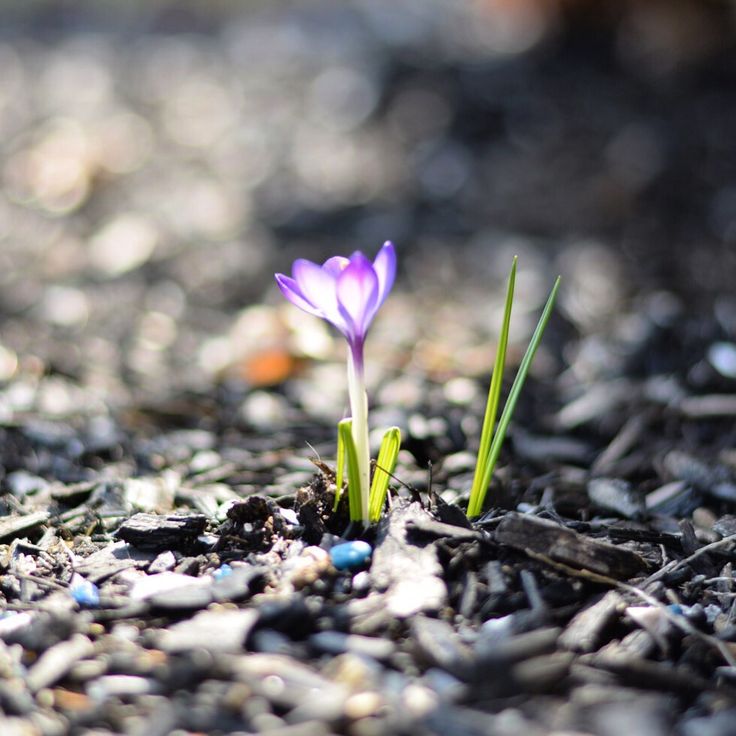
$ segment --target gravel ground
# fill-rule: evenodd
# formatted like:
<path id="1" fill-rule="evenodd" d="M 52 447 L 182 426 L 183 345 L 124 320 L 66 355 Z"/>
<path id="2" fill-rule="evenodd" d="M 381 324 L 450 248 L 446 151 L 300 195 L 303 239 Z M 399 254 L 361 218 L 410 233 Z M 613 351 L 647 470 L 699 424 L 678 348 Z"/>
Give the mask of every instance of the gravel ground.
<path id="1" fill-rule="evenodd" d="M 0 730 L 2 735 L 268 733 L 274 736 L 563 733 L 728 736 L 735 716 L 736 354 L 736 155 L 732 10 L 727 3 L 538 4 L 352 2 L 219 4 L 206 12 L 196 3 L 0 5 L 0 116 Z M 332 507 L 334 483 L 312 460 L 334 465 L 335 423 L 346 411 L 343 345 L 323 324 L 283 302 L 271 278 L 298 256 L 319 259 L 360 248 L 372 254 L 387 237 L 396 242 L 401 267 L 397 287 L 377 318 L 367 348 L 373 426 L 399 425 L 404 439 L 387 517 L 364 535 L 373 555 L 341 570 L 333 547 L 356 533 Z M 495 476 L 487 514 L 471 526 L 457 509 L 467 498 L 503 296 L 503 281 L 514 253 L 521 257 L 509 359 L 517 363 L 556 272 L 565 285 Z"/>

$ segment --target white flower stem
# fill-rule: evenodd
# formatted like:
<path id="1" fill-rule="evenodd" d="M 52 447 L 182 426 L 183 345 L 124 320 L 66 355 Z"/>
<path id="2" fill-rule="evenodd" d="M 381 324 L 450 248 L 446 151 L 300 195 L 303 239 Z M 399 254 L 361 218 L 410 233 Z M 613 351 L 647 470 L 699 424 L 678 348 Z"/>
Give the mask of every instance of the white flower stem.
<path id="1" fill-rule="evenodd" d="M 361 517 L 366 526 L 369 522 L 370 457 L 368 425 L 368 402 L 364 376 L 362 347 L 355 356 L 352 349 L 348 351 L 348 386 L 351 409 L 352 425 L 352 435 L 357 455 L 361 504 Z"/>

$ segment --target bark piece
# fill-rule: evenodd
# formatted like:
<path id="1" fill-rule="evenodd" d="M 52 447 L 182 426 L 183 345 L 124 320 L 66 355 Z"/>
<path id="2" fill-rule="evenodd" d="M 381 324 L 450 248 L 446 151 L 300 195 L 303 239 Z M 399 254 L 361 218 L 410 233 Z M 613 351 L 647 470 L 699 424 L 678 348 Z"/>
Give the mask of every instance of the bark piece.
<path id="1" fill-rule="evenodd" d="M 592 652 L 602 645 L 603 631 L 610 626 L 618 616 L 619 608 L 624 605 L 624 601 L 620 594 L 615 591 L 609 591 L 596 603 L 578 613 L 570 622 L 560 638 L 560 644 L 565 648 L 581 652 Z"/>
<path id="2" fill-rule="evenodd" d="M 410 543 L 407 538 L 407 525 L 433 519 L 417 502 L 394 508 L 381 523 L 373 556 L 371 574 L 375 588 L 386 590 L 386 607 L 392 615 L 403 618 L 422 612 L 438 611 L 445 603 L 447 598 L 447 588 L 442 576 L 442 569 L 433 543 L 422 546 Z"/>
<path id="3" fill-rule="evenodd" d="M 450 624 L 438 619 L 434 619 L 422 616 L 418 616 L 412 620 L 411 626 L 414 637 L 414 642 L 423 658 L 432 665 L 436 666 L 463 680 L 467 681 L 473 673 L 473 661 L 472 650 L 462 643 Z"/>
<path id="4" fill-rule="evenodd" d="M 81 634 L 77 634 L 67 641 L 62 642 L 47 650 L 31 668 L 27 676 L 26 683 L 31 692 L 36 692 L 57 682 L 66 675 L 77 662 L 93 653 L 94 647 L 90 639 Z"/>
<path id="5" fill-rule="evenodd" d="M 50 515 L 48 511 L 38 511 L 25 515 L 11 516 L 0 520 L 0 540 L 9 539 L 29 530 L 47 521 Z"/>
<path id="6" fill-rule="evenodd" d="M 498 543 L 507 545 L 522 551 L 529 550 L 571 567 L 585 570 L 616 579 L 627 579 L 647 568 L 647 563 L 641 556 L 631 551 L 603 542 L 592 540 L 551 521 L 512 512 L 506 515 L 495 531 L 495 539 Z"/>
<path id="7" fill-rule="evenodd" d="M 197 536 L 203 533 L 207 522 L 206 517 L 200 514 L 178 515 L 160 515 L 145 513 L 139 513 L 122 523 L 116 533 L 117 537 L 139 548 L 160 551 L 187 548 L 194 542 Z"/>

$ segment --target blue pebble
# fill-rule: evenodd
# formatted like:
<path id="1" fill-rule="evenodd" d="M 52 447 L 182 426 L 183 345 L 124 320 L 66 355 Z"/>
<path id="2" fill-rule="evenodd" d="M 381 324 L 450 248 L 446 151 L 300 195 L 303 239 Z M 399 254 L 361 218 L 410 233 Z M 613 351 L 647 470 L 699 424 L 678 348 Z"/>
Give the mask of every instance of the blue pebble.
<path id="1" fill-rule="evenodd" d="M 232 574 L 233 571 L 231 566 L 229 564 L 225 563 L 217 569 L 213 571 L 212 576 L 216 581 L 218 581 Z"/>
<path id="2" fill-rule="evenodd" d="M 370 557 L 372 552 L 372 546 L 366 542 L 358 540 L 339 544 L 330 549 L 330 556 L 332 564 L 339 570 L 343 570 L 360 567 L 365 564 Z"/>
<path id="3" fill-rule="evenodd" d="M 100 603 L 99 590 L 91 581 L 84 580 L 75 584 L 70 588 L 70 592 L 75 601 L 81 606 L 92 608 L 98 607 Z"/>
<path id="4" fill-rule="evenodd" d="M 668 606 L 669 610 L 676 615 L 680 615 L 684 616 L 685 612 L 682 606 L 678 604 L 672 604 Z"/>

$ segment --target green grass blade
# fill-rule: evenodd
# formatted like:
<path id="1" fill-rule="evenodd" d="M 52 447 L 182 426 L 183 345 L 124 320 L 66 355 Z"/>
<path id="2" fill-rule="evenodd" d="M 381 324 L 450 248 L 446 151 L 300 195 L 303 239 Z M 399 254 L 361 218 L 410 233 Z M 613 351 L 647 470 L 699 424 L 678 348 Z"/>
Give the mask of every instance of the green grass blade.
<path id="1" fill-rule="evenodd" d="M 480 514 L 488 487 L 510 422 L 532 362 L 550 318 L 559 288 L 561 280 L 559 276 L 554 285 L 520 366 L 511 389 L 492 441 L 482 485 L 482 492 L 476 505 L 468 508 L 468 517 L 474 517 Z"/>
<path id="2" fill-rule="evenodd" d="M 371 485 L 369 507 L 369 521 L 375 522 L 380 520 L 388 489 L 390 475 L 395 469 L 401 443 L 401 435 L 399 427 L 390 427 L 384 435 L 379 452 Z"/>
<path id="3" fill-rule="evenodd" d="M 345 452 L 345 444 L 338 424 L 337 448 L 336 469 L 336 479 L 335 484 L 336 486 L 335 499 L 333 507 L 333 513 L 336 513 L 341 499 L 342 498 L 345 470 L 346 455 Z M 342 420 L 348 422 L 351 428 L 351 419 Z"/>
<path id="4" fill-rule="evenodd" d="M 344 452 L 348 473 L 348 490 L 349 512 L 351 521 L 362 521 L 361 505 L 360 479 L 357 454 L 352 434 L 352 421 L 349 419 L 344 419 L 338 425 L 338 435 L 344 448 Z"/>
<path id="5" fill-rule="evenodd" d="M 480 443 L 469 501 L 469 516 L 471 509 L 480 508 L 483 503 L 478 501 L 485 494 L 485 489 L 482 484 L 484 478 L 495 426 L 500 400 L 508 341 L 510 322 L 514 293 L 518 256 L 514 256 L 509 277 L 502 326 L 490 385 L 482 428 Z"/>

